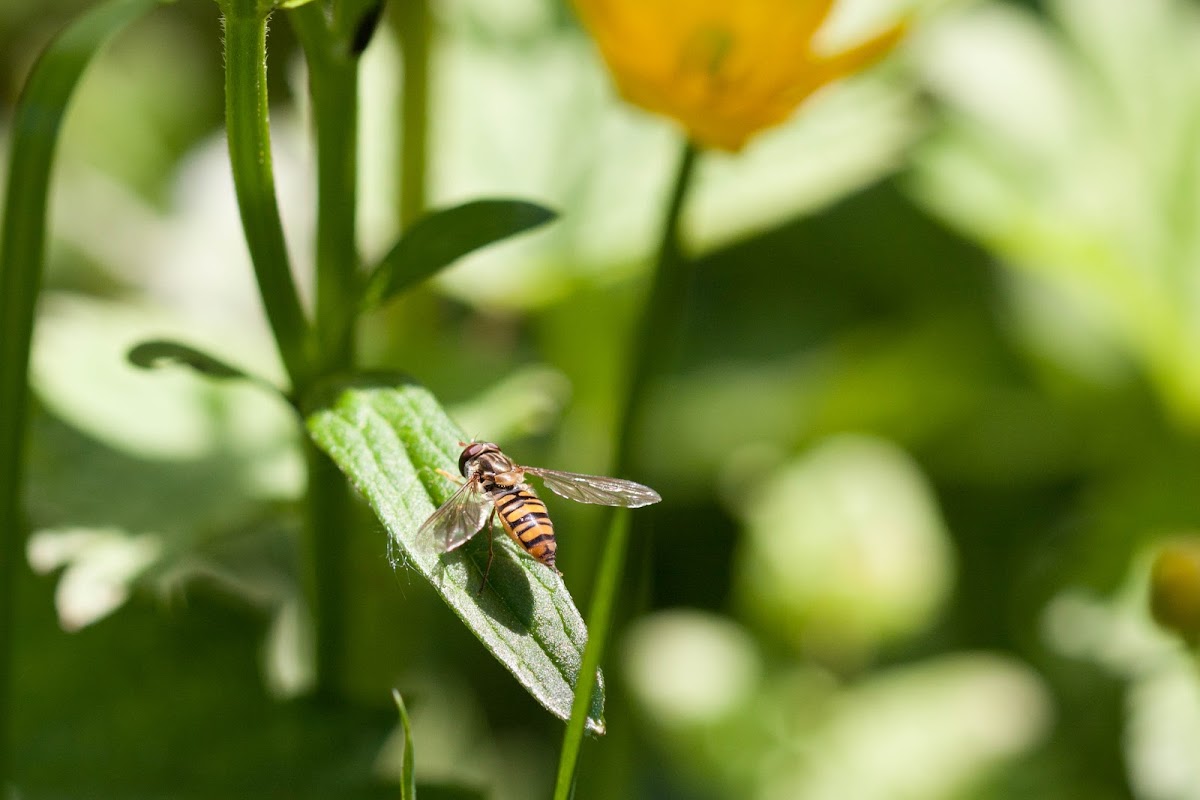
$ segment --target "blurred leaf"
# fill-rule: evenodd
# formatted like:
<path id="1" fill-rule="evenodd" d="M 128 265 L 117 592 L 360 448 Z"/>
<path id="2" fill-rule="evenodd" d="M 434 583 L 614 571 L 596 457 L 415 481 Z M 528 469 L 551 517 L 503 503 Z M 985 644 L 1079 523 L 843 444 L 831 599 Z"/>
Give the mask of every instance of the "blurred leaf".
<path id="1" fill-rule="evenodd" d="M 761 689 L 765 666 L 755 641 L 748 631 L 727 617 L 690 609 L 675 609 L 656 612 L 637 621 L 625 636 L 622 664 L 627 680 L 639 697 L 644 712 L 658 724 L 675 729 L 712 726 L 727 720 L 747 705 L 752 695 Z"/>
<path id="2" fill-rule="evenodd" d="M 84 296 L 46 293 L 41 304 L 30 377 L 37 395 L 57 416 L 108 445 L 132 456 L 175 461 L 208 456 L 223 448 L 241 454 L 277 452 L 296 443 L 295 410 L 282 401 L 277 388 L 263 393 L 261 386 L 240 381 L 201 381 L 179 369 L 150 374 L 124 357 L 136 343 L 165 332 L 169 338 L 197 341 L 209 352 L 237 352 L 242 362 L 254 365 L 256 374 L 262 374 L 258 346 L 242 339 L 235 331 L 215 331 L 146 305 L 93 299 Z"/>
<path id="3" fill-rule="evenodd" d="M 944 106 L 942 128 L 917 151 L 913 191 L 929 208 L 982 244 L 1013 269 L 1006 278 L 1018 287 L 1008 298 L 1029 348 L 1072 374 L 1094 381 L 1130 378 L 1130 359 L 1149 377 L 1176 424 L 1200 429 L 1200 312 L 1192 282 L 1200 246 L 1200 164 L 1195 145 L 1200 117 L 1200 20 L 1185 0 L 1156 0 L 1098 5 L 1087 0 L 1054 0 L 1043 15 L 1004 3 L 970 4 L 927 28 L 918 52 L 927 81 Z"/>
<path id="4" fill-rule="evenodd" d="M 796 648 L 841 663 L 857 663 L 883 643 L 916 633 L 929 623 L 949 593 L 954 568 L 947 530 L 941 519 L 931 487 L 909 455 L 888 442 L 864 436 L 843 435 L 821 443 L 809 453 L 773 473 L 764 486 L 737 510 L 746 517 L 747 538 L 738 564 L 738 596 L 765 628 Z"/>
<path id="5" fill-rule="evenodd" d="M 139 458 L 110 448 L 51 417 L 36 416 L 31 438 L 27 503 L 34 532 L 27 545 L 28 562 L 38 572 L 62 571 L 57 580 L 55 602 L 63 628 L 76 631 L 117 610 L 139 588 L 169 594 L 199 579 L 223 586 L 230 595 L 273 612 L 296 588 L 293 521 L 278 506 L 299 488 L 276 486 L 267 462 L 283 455 L 256 448 L 242 454 L 233 449 L 218 420 L 212 420 L 218 441 L 213 453 L 202 459 L 180 461 Z"/>
<path id="6" fill-rule="evenodd" d="M 168 612 L 142 599 L 133 601 L 125 613 L 79 633 L 66 634 L 56 626 L 47 581 L 27 576 L 21 583 L 23 616 L 17 628 L 21 655 L 16 674 L 18 698 L 13 721 L 17 765 L 14 796 L 36 798 L 179 798 L 183 800 L 224 797 L 352 798 L 396 798 L 397 787 L 378 778 L 373 765 L 396 719 L 380 698 L 376 708 L 301 702 L 277 703 L 263 688 L 257 659 L 264 622 L 258 612 L 231 605 L 226 598 L 193 589 Z"/>
<path id="7" fill-rule="evenodd" d="M 0 550 L 0 723 L 7 727 L 12 696 L 8 683 L 16 651 L 12 641 L 15 596 L 13 586 L 25 525 L 21 510 L 21 499 L 30 352 L 34 316 L 43 275 L 47 233 L 46 214 L 52 165 L 59 138 L 60 127 L 80 78 L 94 55 L 114 35 L 158 5 L 157 0 L 109 0 L 92 8 L 58 35 L 44 51 L 26 81 L 12 121 L 12 146 L 9 155 L 3 215 L 0 219 L 0 408 Z M 8 782 L 11 746 L 7 729 L 0 736 L 0 772 Z"/>
<path id="8" fill-rule="evenodd" d="M 571 393 L 571 382 L 559 371 L 543 365 L 531 365 L 517 369 L 467 402 L 455 405 L 450 411 L 463 429 L 475 436 L 485 432 L 489 441 L 509 441 L 547 432 L 560 417 Z"/>
<path id="9" fill-rule="evenodd" d="M 392 377 L 374 375 L 327 387 L 308 405 L 308 428 L 314 440 L 344 471 L 388 529 L 397 558 L 415 567 L 492 653 L 544 707 L 565 721 L 570 715 L 576 681 L 587 637 L 586 627 L 561 578 L 494 532 L 496 552 L 484 592 L 478 593 L 488 556 L 487 534 L 482 534 L 454 552 L 444 553 L 437 542 L 416 536 L 421 525 L 458 487 L 436 473 L 436 467 L 455 473 L 463 434 L 426 390 Z M 603 684 L 598 673 L 588 726 L 595 733 L 603 733 Z"/>
<path id="10" fill-rule="evenodd" d="M 428 278 L 464 255 L 498 241 L 553 221 L 558 216 L 555 212 L 536 204 L 519 200 L 488 199 L 469 202 L 459 206 L 432 213 L 416 221 L 382 259 L 369 279 L 364 295 L 364 308 L 375 307 Z"/>
<path id="11" fill-rule="evenodd" d="M 410 721 L 402 696 L 398 690 L 393 690 L 393 697 L 397 707 L 401 722 L 404 738 L 403 759 L 401 769 L 401 800 L 415 800 L 416 795 L 414 765 L 414 749 Z"/>
<path id="12" fill-rule="evenodd" d="M 1197 679 L 1196 649 L 1182 646 L 1177 636 L 1156 626 L 1148 608 L 1153 556 L 1158 545 L 1148 545 L 1126 562 L 1126 570 L 1118 589 L 1100 594 L 1073 587 L 1059 593 L 1044 610 L 1040 622 L 1045 642 L 1057 653 L 1073 661 L 1099 667 L 1122 681 L 1123 735 L 1116 737 L 1130 789 L 1118 795 L 1173 800 L 1195 800 L 1200 797 L 1200 762 L 1194 757 L 1200 746 L 1200 683 Z M 1163 529 L 1167 544 L 1194 538 L 1194 529 L 1173 530 Z M 1086 719 L 1096 719 L 1096 708 L 1088 706 Z M 1085 695 L 1091 704 L 1096 693 Z"/>
<path id="13" fill-rule="evenodd" d="M 671 758 L 702 796 L 749 800 L 845 798 L 880 800 L 899 797 L 944 800 L 975 795 L 964 792 L 1002 764 L 1034 746 L 1048 727 L 1051 706 L 1040 676 L 1016 660 L 981 654 L 957 654 L 872 673 L 844 687 L 823 670 L 764 658 L 748 633 L 726 618 L 706 612 L 671 610 L 640 619 L 630 630 L 624 665 L 632 694 L 641 704 Z"/>
<path id="14" fill-rule="evenodd" d="M 205 376 L 219 380 L 228 379 L 243 379 L 262 385 L 271 386 L 265 380 L 250 375 L 242 370 L 190 346 L 181 343 L 165 340 L 149 340 L 135 346 L 126 354 L 129 362 L 144 369 L 157 369 L 165 363 L 173 363 L 190 367 Z"/>

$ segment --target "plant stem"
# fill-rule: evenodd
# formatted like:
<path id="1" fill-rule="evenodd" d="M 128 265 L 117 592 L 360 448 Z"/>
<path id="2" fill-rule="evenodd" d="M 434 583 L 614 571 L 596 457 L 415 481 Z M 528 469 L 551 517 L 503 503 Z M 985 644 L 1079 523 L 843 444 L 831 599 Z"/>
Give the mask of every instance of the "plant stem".
<path id="1" fill-rule="evenodd" d="M 243 226 L 265 311 L 294 391 L 301 390 L 312 376 L 314 363 L 309 342 L 309 325 L 301 305 L 292 274 L 274 189 L 268 114 L 266 55 L 267 16 L 259 11 L 255 2 L 236 0 L 225 7 L 226 121 L 230 159 Z"/>
<path id="2" fill-rule="evenodd" d="M 358 58 L 328 25 L 319 3 L 311 3 L 289 12 L 306 57 L 315 133 L 318 187 L 316 246 L 316 303 L 315 324 L 319 375 L 352 371 L 355 364 L 355 326 L 361 282 L 356 237 L 357 175 Z M 307 438 L 305 448 L 308 477 L 306 500 L 305 581 L 315 625 L 316 655 L 316 694 L 331 698 L 343 688 L 348 558 L 345 535 L 349 528 L 352 505 L 347 482 L 332 461 Z"/>
<path id="3" fill-rule="evenodd" d="M 343 676 L 345 661 L 348 563 L 346 537 L 350 524 L 352 504 L 345 479 L 337 466 L 306 436 L 304 446 L 307 474 L 307 488 L 305 500 L 306 524 L 303 559 L 305 590 L 314 620 L 315 636 L 315 696 L 326 699 L 336 698 L 345 687 Z"/>
<path id="4" fill-rule="evenodd" d="M 427 201 L 427 176 L 429 97 L 428 93 L 430 46 L 432 28 L 427 0 L 404 0 L 394 6 L 397 15 L 395 19 L 401 40 L 404 77 L 401 126 L 402 130 L 399 203 L 400 229 L 405 229 L 424 212 Z"/>
<path id="5" fill-rule="evenodd" d="M 358 96 L 358 59 L 345 48 L 337 46 L 326 23 L 319 3 L 310 3 L 290 11 L 289 15 L 305 53 L 315 129 L 318 201 L 316 235 L 316 286 L 315 327 L 320 373 L 352 366 L 354 349 L 354 321 L 360 286 L 359 263 L 356 240 Z"/>
<path id="6" fill-rule="evenodd" d="M 3 218 L 0 229 L 0 794 L 7 794 L 12 777 L 11 738 L 18 565 L 23 557 L 25 521 L 21 501 L 28 392 L 27 375 L 36 304 L 43 269 L 50 174 L 61 124 L 72 94 L 92 56 L 114 34 L 156 6 L 159 0 L 110 0 L 92 9 L 62 32 L 38 59 L 22 91 L 11 122 L 12 139 Z"/>
<path id="7" fill-rule="evenodd" d="M 681 214 L 698 155 L 697 149 L 689 142 L 685 146 L 670 197 L 651 287 L 632 342 L 632 363 L 618 423 L 618 437 L 614 460 L 618 474 L 624 475 L 629 467 L 631 447 L 638 431 L 638 418 L 650 381 L 662 370 L 681 328 L 691 267 L 683 254 L 679 238 Z M 566 800 L 571 796 L 590 698 L 590 691 L 581 691 L 598 669 L 606 646 L 615 600 L 618 592 L 630 535 L 629 511 L 615 512 L 599 568 L 588 618 L 588 639 L 577 681 L 571 718 L 565 732 L 555 790 L 555 800 Z"/>

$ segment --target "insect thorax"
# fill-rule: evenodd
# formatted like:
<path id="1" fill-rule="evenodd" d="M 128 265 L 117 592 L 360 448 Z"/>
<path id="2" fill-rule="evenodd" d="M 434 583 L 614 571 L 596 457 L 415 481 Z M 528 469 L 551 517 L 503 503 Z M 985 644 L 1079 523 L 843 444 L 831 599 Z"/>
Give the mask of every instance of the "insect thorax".
<path id="1" fill-rule="evenodd" d="M 484 452 L 466 462 L 467 475 L 481 481 L 484 485 L 495 484 L 502 486 L 511 486 L 523 481 L 523 473 L 512 460 L 500 452 Z"/>

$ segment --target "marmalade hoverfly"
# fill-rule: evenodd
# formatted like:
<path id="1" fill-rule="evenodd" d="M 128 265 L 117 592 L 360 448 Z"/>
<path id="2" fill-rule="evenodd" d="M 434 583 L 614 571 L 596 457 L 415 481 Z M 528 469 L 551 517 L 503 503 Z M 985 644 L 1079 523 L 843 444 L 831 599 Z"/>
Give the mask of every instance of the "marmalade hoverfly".
<path id="1" fill-rule="evenodd" d="M 530 556 L 559 573 L 556 567 L 556 542 L 553 526 L 544 504 L 524 478 L 527 473 L 540 477 L 549 489 L 560 496 L 580 502 L 634 508 L 660 502 L 661 496 L 649 487 L 630 481 L 519 465 L 502 453 L 498 445 L 488 442 L 458 443 L 464 447 L 458 461 L 461 478 L 443 470 L 439 473 L 462 486 L 424 522 L 418 534 L 429 533 L 441 540 L 446 551 L 455 550 L 486 527 L 489 534 L 489 559 L 484 574 L 484 587 L 493 556 L 490 523 L 497 516 L 505 532 Z"/>

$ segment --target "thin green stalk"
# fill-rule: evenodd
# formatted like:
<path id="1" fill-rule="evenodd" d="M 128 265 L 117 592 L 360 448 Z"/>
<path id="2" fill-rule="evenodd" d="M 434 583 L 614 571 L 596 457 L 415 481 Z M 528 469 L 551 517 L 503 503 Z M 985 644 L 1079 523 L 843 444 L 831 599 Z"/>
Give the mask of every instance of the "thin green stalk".
<path id="1" fill-rule="evenodd" d="M 361 281 L 356 239 L 357 173 L 358 58 L 329 25 L 319 3 L 311 3 L 291 11 L 289 16 L 306 55 L 315 134 L 318 184 L 316 247 L 316 298 L 315 329 L 319 363 L 316 374 L 349 373 L 355 365 L 355 325 Z M 308 475 L 305 557 L 307 589 L 315 623 L 317 695 L 333 696 L 343 687 L 347 596 L 348 554 L 345 538 L 353 508 L 347 483 L 333 462 L 308 439 L 305 446 Z"/>
<path id="2" fill-rule="evenodd" d="M 395 20 L 401 40 L 404 78 L 401 125 L 402 132 L 399 203 L 400 229 L 407 229 L 412 222 L 424 212 L 427 202 L 427 174 L 429 97 L 428 93 L 431 28 L 428 0 L 401 0 L 395 4 L 396 14 Z"/>
<path id="3" fill-rule="evenodd" d="M 225 5 L 226 122 L 230 159 L 243 226 L 264 307 L 285 367 L 295 390 L 301 389 L 312 376 L 314 361 L 310 353 L 309 326 L 295 286 L 275 195 L 269 133 L 266 61 L 267 14 L 252 0 L 235 0 Z"/>
<path id="4" fill-rule="evenodd" d="M 45 51 L 30 74 L 15 108 L 3 220 L 0 230 L 0 793 L 7 793 L 11 780 L 12 673 L 15 659 L 16 595 L 17 571 L 24 552 L 24 518 L 21 506 L 25 428 L 28 400 L 27 374 L 36 302 L 43 271 L 49 180 L 60 128 L 72 94 L 92 56 L 113 35 L 158 5 L 158 0 L 110 0 L 99 5 L 68 27 Z"/>
<path id="5" fill-rule="evenodd" d="M 633 342 L 632 364 L 618 423 L 618 440 L 614 459 L 618 474 L 625 474 L 629 466 L 631 446 L 638 432 L 638 415 L 644 403 L 646 391 L 653 377 L 661 371 L 680 330 L 691 268 L 682 252 L 679 236 L 682 209 L 699 152 L 688 142 L 681 158 L 668 206 L 652 284 Z M 629 511 L 618 511 L 614 515 L 610 532 L 606 539 L 588 617 L 588 641 L 582 661 L 571 716 L 566 728 L 555 789 L 555 800 L 567 800 L 571 796 L 590 698 L 590 691 L 580 691 L 581 686 L 591 686 L 586 676 L 594 675 L 600 664 L 608 638 L 613 609 L 620 585 L 630 534 Z"/>

